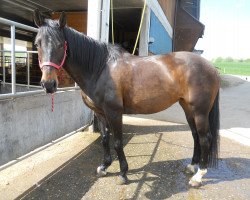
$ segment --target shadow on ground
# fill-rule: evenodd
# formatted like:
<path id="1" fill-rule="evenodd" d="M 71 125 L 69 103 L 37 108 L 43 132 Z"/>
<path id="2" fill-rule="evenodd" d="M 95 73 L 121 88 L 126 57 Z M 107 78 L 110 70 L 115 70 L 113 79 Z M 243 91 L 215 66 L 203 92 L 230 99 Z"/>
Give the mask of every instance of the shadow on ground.
<path id="1" fill-rule="evenodd" d="M 91 188 L 97 180 L 96 173 L 96 168 L 100 163 L 102 159 L 102 151 L 101 142 L 100 138 L 85 149 L 62 166 L 53 172 L 27 191 L 18 197 L 18 199 L 81 199 Z M 190 158 L 185 159 L 169 160 L 149 163 L 140 168 L 132 170 L 129 170 L 129 174 L 142 173 L 147 174 L 148 173 L 154 175 L 149 177 L 145 176 L 130 181 L 130 184 L 137 183 L 136 191 L 133 195 L 133 199 L 137 199 L 142 185 L 150 182 L 151 187 L 150 190 L 145 192 L 145 196 L 150 199 L 164 199 L 188 190 L 188 183 L 189 177 L 184 174 L 183 170 L 186 164 L 190 162 Z M 237 180 L 246 178 L 250 178 L 250 160 L 241 158 L 225 158 L 220 160 L 218 169 L 210 171 L 206 177 L 204 184 L 216 184 L 220 182 Z M 125 145 L 131 140 L 134 134 L 143 134 L 156 133 L 164 131 L 166 135 L 170 131 L 184 131 L 189 130 L 188 125 L 166 126 L 142 126 L 124 125 L 124 141 Z M 116 177 L 117 173 L 112 173 L 108 175 Z M 115 158 L 114 150 L 112 152 L 113 158 Z M 103 188 L 103 192 L 105 192 L 105 187 L 110 187 L 107 185 Z"/>
<path id="2" fill-rule="evenodd" d="M 138 173 L 143 170 L 143 172 L 149 174 L 153 174 L 154 177 L 147 178 L 143 178 L 139 180 L 134 180 L 130 182 L 136 182 L 142 185 L 148 182 L 153 182 L 153 184 L 150 191 L 146 192 L 145 195 L 148 199 L 166 199 L 176 194 L 188 191 L 190 189 L 188 185 L 189 180 L 190 176 L 185 174 L 183 171 L 186 165 L 183 163 L 187 163 L 190 161 L 187 159 L 181 159 L 177 160 L 171 160 L 159 162 L 154 162 L 144 166 L 143 168 L 139 168 L 135 170 L 132 170 L 128 173 Z M 217 184 L 221 182 L 229 182 L 237 180 L 246 179 L 250 179 L 250 171 L 249 167 L 250 163 L 250 159 L 236 158 L 224 158 L 219 161 L 219 165 L 218 169 L 209 169 L 208 173 L 203 181 L 203 185 L 213 185 Z M 132 199 L 138 199 L 140 187 L 139 186 L 134 194 Z"/>
<path id="3" fill-rule="evenodd" d="M 189 126 L 185 124 L 167 125 L 159 125 L 151 126 L 153 125 L 148 126 L 144 126 L 132 125 L 124 124 L 123 127 L 123 132 L 126 133 L 133 133 L 134 135 L 139 134 L 143 135 L 162 132 L 167 132 L 165 133 L 172 132 L 189 131 L 191 131 L 190 130 Z"/>

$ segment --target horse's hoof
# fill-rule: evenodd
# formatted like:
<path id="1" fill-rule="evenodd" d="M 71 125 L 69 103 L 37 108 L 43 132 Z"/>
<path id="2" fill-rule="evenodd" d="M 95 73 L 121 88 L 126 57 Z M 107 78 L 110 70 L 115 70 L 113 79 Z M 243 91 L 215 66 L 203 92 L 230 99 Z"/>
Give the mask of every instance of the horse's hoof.
<path id="1" fill-rule="evenodd" d="M 198 188 L 202 185 L 202 183 L 191 179 L 189 182 L 189 184 L 191 187 Z"/>
<path id="2" fill-rule="evenodd" d="M 102 177 L 107 175 L 107 172 L 104 168 L 103 170 L 103 166 L 99 166 L 97 169 L 97 175 L 98 177 Z"/>
<path id="3" fill-rule="evenodd" d="M 117 185 L 123 185 L 128 184 L 128 180 L 127 176 L 118 175 L 120 176 L 118 176 Z"/>
<path id="4" fill-rule="evenodd" d="M 185 173 L 188 174 L 192 175 L 195 174 L 196 170 L 194 165 L 188 164 L 185 169 Z"/>

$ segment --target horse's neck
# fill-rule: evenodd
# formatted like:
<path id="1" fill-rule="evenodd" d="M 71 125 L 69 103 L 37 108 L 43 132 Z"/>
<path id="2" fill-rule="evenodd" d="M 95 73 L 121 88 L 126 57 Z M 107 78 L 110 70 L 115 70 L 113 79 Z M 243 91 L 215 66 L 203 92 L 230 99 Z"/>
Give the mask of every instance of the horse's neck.
<path id="1" fill-rule="evenodd" d="M 103 64 L 104 60 L 106 60 L 104 57 L 106 55 L 100 55 L 104 58 L 102 60 L 98 57 L 98 53 L 103 52 L 103 49 L 99 49 L 104 47 L 97 42 L 73 30 L 67 27 L 65 38 L 68 43 L 68 50 L 69 52 L 64 68 L 85 93 L 89 93 L 88 89 L 90 85 L 95 85 L 94 81 L 97 80 L 98 76 L 100 75 L 99 71 L 94 68 L 99 67 L 98 64 Z M 79 42 L 74 42 L 77 41 Z"/>
<path id="2" fill-rule="evenodd" d="M 81 66 L 79 66 L 75 63 L 74 63 L 69 59 L 65 62 L 64 68 L 66 71 L 71 77 L 81 88 L 82 90 L 84 86 L 85 87 L 86 87 L 88 79 L 87 75 L 86 77 L 85 75 L 82 71 L 80 67 Z"/>

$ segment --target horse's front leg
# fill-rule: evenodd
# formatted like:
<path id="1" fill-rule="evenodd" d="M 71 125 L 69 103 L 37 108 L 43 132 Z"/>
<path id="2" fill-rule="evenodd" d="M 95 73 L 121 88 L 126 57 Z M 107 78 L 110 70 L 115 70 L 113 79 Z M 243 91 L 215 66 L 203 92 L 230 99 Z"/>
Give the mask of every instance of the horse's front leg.
<path id="1" fill-rule="evenodd" d="M 108 127 L 108 125 L 107 121 L 104 116 L 100 115 L 101 114 L 96 114 L 97 117 L 99 121 L 99 125 L 102 139 L 102 143 L 104 151 L 104 155 L 103 162 L 97 169 L 97 172 L 98 176 L 105 176 L 107 173 L 107 168 L 111 165 L 112 161 L 111 155 L 110 152 L 109 140 L 110 138 L 110 133 L 107 127 Z"/>
<path id="2" fill-rule="evenodd" d="M 126 184 L 128 181 L 127 175 L 126 175 L 128 170 L 128 166 L 124 152 L 123 147 L 122 127 L 122 112 L 113 111 L 109 110 L 109 111 L 105 113 L 107 118 L 110 125 L 110 127 L 113 133 L 114 139 L 114 147 L 116 151 L 118 158 L 120 166 L 120 172 L 118 184 Z"/>

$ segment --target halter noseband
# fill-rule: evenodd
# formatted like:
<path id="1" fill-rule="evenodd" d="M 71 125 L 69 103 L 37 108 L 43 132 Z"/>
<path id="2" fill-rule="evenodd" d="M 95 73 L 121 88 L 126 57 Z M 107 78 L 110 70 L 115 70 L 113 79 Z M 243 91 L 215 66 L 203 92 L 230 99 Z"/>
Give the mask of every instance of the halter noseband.
<path id="1" fill-rule="evenodd" d="M 48 65 L 53 67 L 59 70 L 64 65 L 67 54 L 67 41 L 65 41 L 64 44 L 64 55 L 62 61 L 60 65 L 55 64 L 57 63 L 49 62 L 43 62 L 42 64 L 39 58 L 39 65 L 41 69 L 41 71 L 44 66 L 48 66 Z"/>

